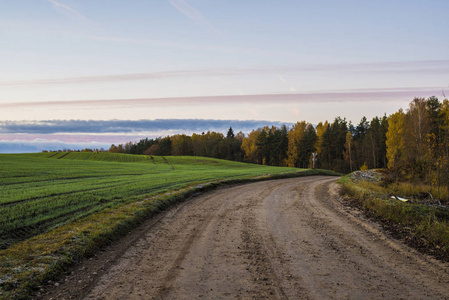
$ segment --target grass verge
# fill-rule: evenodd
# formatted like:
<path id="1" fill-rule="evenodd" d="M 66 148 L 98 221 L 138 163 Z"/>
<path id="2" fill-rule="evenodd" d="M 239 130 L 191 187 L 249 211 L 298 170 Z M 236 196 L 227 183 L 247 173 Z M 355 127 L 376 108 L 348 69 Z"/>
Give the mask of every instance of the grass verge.
<path id="1" fill-rule="evenodd" d="M 347 195 L 351 202 L 366 211 L 369 216 L 378 220 L 397 237 L 403 239 L 411 246 L 425 253 L 431 254 L 440 259 L 445 261 L 449 261 L 449 211 L 448 207 L 440 207 L 432 206 L 416 201 L 412 203 L 399 201 L 390 197 L 393 192 L 396 195 L 411 197 L 416 195 L 421 192 L 421 188 L 409 189 L 403 194 L 398 194 L 397 186 L 392 186 L 384 187 L 375 182 L 363 181 L 356 182 L 348 175 L 343 177 L 338 181 L 342 188 L 342 194 Z"/>
<path id="2" fill-rule="evenodd" d="M 148 218 L 157 213 L 162 211 L 175 204 L 183 201 L 196 194 L 215 189 L 221 186 L 253 182 L 265 180 L 317 175 L 341 175 L 331 171 L 319 170 L 305 170 L 307 171 L 290 172 L 252 177 L 222 180 L 189 186 L 176 190 L 156 195 L 137 201 L 106 209 L 99 212 L 66 224 L 48 232 L 15 244 L 8 248 L 0 251 L 0 299 L 28 299 L 35 289 L 47 281 L 56 279 L 71 266 L 81 259 L 92 255 L 102 248 L 124 235 Z"/>

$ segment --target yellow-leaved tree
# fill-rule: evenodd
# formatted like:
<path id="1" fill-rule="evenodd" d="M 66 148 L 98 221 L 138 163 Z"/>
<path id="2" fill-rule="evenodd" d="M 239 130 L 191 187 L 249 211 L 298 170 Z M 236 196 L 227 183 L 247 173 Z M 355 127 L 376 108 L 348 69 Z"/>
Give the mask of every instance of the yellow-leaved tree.
<path id="1" fill-rule="evenodd" d="M 302 122 L 298 122 L 292 126 L 292 128 L 288 133 L 288 141 L 287 162 L 287 166 L 290 167 L 295 167 L 297 166 L 297 162 L 299 155 L 299 143 L 303 136 L 308 124 L 306 121 L 300 121 Z"/>
<path id="2" fill-rule="evenodd" d="M 262 162 L 258 161 L 257 152 L 258 148 L 257 143 L 258 138 L 261 133 L 261 130 L 253 130 L 249 133 L 247 137 L 243 138 L 241 148 L 244 153 L 244 160 L 248 162 L 258 163 Z"/>
<path id="3" fill-rule="evenodd" d="M 399 168 L 404 158 L 404 142 L 403 135 L 405 123 L 405 114 L 401 108 L 399 111 L 389 116 L 388 121 L 388 130 L 386 134 L 386 142 L 387 152 L 388 168 L 393 169 Z"/>
<path id="4" fill-rule="evenodd" d="M 323 135 L 326 131 L 329 125 L 328 121 L 327 120 L 323 123 L 321 122 L 320 121 L 316 127 L 317 139 L 315 145 L 316 151 L 318 154 L 319 156 L 322 151 L 322 147 Z"/>

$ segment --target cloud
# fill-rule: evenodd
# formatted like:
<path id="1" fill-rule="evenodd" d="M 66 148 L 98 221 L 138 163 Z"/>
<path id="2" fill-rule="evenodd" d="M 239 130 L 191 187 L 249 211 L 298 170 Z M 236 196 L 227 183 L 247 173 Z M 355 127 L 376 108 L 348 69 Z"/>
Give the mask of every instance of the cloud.
<path id="1" fill-rule="evenodd" d="M 206 77 L 214 75 L 217 76 L 231 76 L 239 74 L 244 74 L 251 71 L 247 70 L 236 70 L 189 70 L 185 71 L 181 70 L 177 71 L 167 71 L 163 72 L 141 73 L 125 74 L 111 75 L 87 76 L 76 77 L 45 79 L 10 81 L 0 81 L 0 86 L 12 86 L 35 85 L 64 84 L 89 83 L 104 82 L 113 82 L 157 79 L 181 77 L 202 76 Z"/>
<path id="2" fill-rule="evenodd" d="M 165 132 L 192 132 L 215 131 L 221 132 L 226 131 L 231 127 L 236 131 L 241 131 L 246 132 L 250 130 L 268 125 L 280 126 L 284 123 L 270 121 L 256 120 L 223 120 L 201 119 L 157 119 L 155 120 L 109 120 L 105 121 L 101 120 L 59 120 L 37 121 L 0 121 L 0 134 L 0 139 L 6 139 L 6 135 L 15 134 L 59 134 L 63 133 L 70 134 L 80 133 L 87 134 L 91 134 L 128 133 L 136 135 L 141 135 L 146 133 Z"/>
<path id="3" fill-rule="evenodd" d="M 205 18 L 200 12 L 190 5 L 184 0 L 169 0 L 169 3 L 181 13 L 195 23 L 202 26 L 208 27 L 212 27 L 212 26 Z"/>
<path id="4" fill-rule="evenodd" d="M 182 14 L 191 20 L 191 21 L 207 30 L 212 33 L 216 36 L 224 38 L 224 34 L 220 31 L 205 18 L 199 11 L 189 4 L 188 4 L 186 0 L 169 0 L 169 3 L 177 10 Z"/>
<path id="5" fill-rule="evenodd" d="M 207 22 L 203 15 L 185 1 L 183 0 L 169 0 L 169 3 L 184 15 L 196 23 L 201 24 L 207 23 Z"/>
<path id="6" fill-rule="evenodd" d="M 91 120 L 87 121 L 77 120 L 22 121 L 0 121 L 0 153 L 10 153 L 39 152 L 43 150 L 96 148 L 108 149 L 111 144 L 122 144 L 130 141 L 135 142 L 145 138 L 154 138 L 177 134 L 186 134 L 199 133 L 210 131 L 220 132 L 226 134 L 230 126 L 237 132 L 249 133 L 251 130 L 271 125 L 279 127 L 284 124 L 288 126 L 292 123 L 285 123 L 268 121 L 252 120 L 243 121 L 229 120 L 183 119 L 161 119 L 159 120 L 111 120 L 107 121 Z"/>
<path id="7" fill-rule="evenodd" d="M 410 101 L 416 97 L 428 97 L 436 95 L 441 95 L 442 87 L 419 87 L 417 88 L 389 88 L 367 89 L 356 89 L 303 93 L 288 93 L 266 94 L 240 95 L 208 96 L 186 97 L 158 98 L 122 99 L 118 99 L 59 101 L 10 103 L 0 103 L 0 108 L 11 109 L 20 109 L 25 108 L 30 109 L 38 107 L 47 107 L 52 109 L 61 108 L 69 108 L 73 107 L 86 109 L 90 108 L 105 107 L 111 108 L 140 107 L 177 107 L 199 105 L 204 106 L 218 104 L 234 105 L 249 104 L 261 105 L 284 104 L 302 104 L 363 102 L 396 102 Z"/>
<path id="8" fill-rule="evenodd" d="M 53 4 L 54 7 L 63 14 L 72 19 L 76 21 L 81 22 L 93 23 L 91 20 L 80 13 L 76 10 L 69 6 L 58 2 L 54 0 L 46 0 Z"/>
<path id="9" fill-rule="evenodd" d="M 292 74 L 306 74 L 312 72 L 325 72 L 328 74 L 334 72 L 338 74 L 345 72 L 370 73 L 415 73 L 420 75 L 441 73 L 449 75 L 449 60 L 443 60 L 441 61 L 426 61 L 404 62 L 398 62 L 355 64 L 323 65 L 282 66 L 270 66 L 257 68 L 225 69 L 206 69 L 178 70 L 154 72 L 105 75 L 87 76 L 60 78 L 35 79 L 10 81 L 0 81 L 0 86 L 16 86 L 39 85 L 62 84 L 94 83 L 103 82 L 114 82 L 144 80 L 156 80 L 168 78 L 185 77 L 235 76 L 248 75 L 273 74 L 278 77 L 281 82 L 288 83 L 285 77 L 276 74 L 280 72 Z"/>

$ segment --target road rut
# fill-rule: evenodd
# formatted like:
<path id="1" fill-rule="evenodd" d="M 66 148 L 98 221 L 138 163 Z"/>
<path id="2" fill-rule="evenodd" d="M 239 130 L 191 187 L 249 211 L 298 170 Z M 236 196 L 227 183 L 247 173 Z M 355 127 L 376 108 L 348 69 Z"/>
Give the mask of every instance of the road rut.
<path id="1" fill-rule="evenodd" d="M 337 192 L 336 178 L 315 176 L 254 183 L 227 188 L 208 193 L 190 200 L 174 208 L 147 227 L 105 268 L 90 269 L 89 284 L 84 285 L 85 280 L 74 274 L 48 297 L 59 298 L 101 299 L 351 299 L 449 299 L 449 275 L 447 265 L 417 252 L 400 242 L 390 238 L 377 224 L 365 219 L 361 213 L 342 204 Z M 89 260 L 81 270 L 89 269 Z"/>

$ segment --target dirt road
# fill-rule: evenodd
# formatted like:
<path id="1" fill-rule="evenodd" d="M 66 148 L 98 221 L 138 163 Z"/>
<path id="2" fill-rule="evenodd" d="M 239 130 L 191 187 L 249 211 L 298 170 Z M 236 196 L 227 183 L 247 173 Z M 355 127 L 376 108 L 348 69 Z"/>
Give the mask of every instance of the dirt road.
<path id="1" fill-rule="evenodd" d="M 401 243 L 386 236 L 376 224 L 365 219 L 360 213 L 345 206 L 339 200 L 334 177 L 306 177 L 300 178 L 253 183 L 215 191 L 195 198 L 175 208 L 143 227 L 128 240 L 129 245 L 110 249 L 82 266 L 47 297 L 62 299 L 70 295 L 85 299 L 308 299 L 449 299 L 449 274 L 447 265 L 420 254 Z"/>

